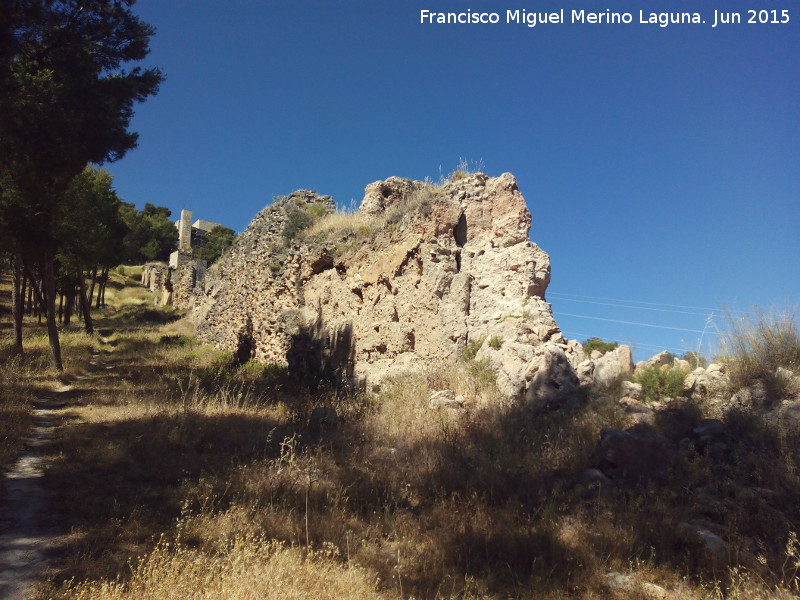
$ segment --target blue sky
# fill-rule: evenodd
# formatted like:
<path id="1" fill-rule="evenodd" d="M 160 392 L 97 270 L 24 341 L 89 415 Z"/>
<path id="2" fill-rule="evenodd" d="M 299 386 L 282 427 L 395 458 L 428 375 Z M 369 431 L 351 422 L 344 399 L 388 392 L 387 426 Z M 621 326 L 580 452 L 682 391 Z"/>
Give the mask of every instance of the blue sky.
<path id="1" fill-rule="evenodd" d="M 168 76 L 159 94 L 137 107 L 132 128 L 140 134 L 139 147 L 110 168 L 121 196 L 141 207 L 146 201 L 242 230 L 271 197 L 307 187 L 332 196 L 343 206 L 361 199 L 365 184 L 394 175 L 418 179 L 451 172 L 461 158 L 482 163 L 487 174 L 514 173 L 534 217 L 531 238 L 551 255 L 553 278 L 547 295 L 563 331 L 580 340 L 592 335 L 634 344 L 637 359 L 661 349 L 694 350 L 703 329 L 708 341 L 723 305 L 740 311 L 800 300 L 800 9 L 795 1 L 773 0 L 763 7 L 726 0 L 598 2 L 591 0 L 520 2 L 365 1 L 139 0 L 133 11 L 158 29 L 146 64 L 160 66 Z M 571 9 L 629 11 L 635 20 L 629 25 L 550 24 L 534 27 L 504 22 L 506 10 L 552 11 L 564 8 L 568 22 Z M 420 10 L 496 11 L 504 18 L 496 25 L 420 25 Z M 737 24 L 711 28 L 714 10 L 741 12 L 746 21 L 748 8 L 788 9 L 789 24 Z M 639 11 L 700 11 L 707 24 L 659 26 L 639 24 Z"/>

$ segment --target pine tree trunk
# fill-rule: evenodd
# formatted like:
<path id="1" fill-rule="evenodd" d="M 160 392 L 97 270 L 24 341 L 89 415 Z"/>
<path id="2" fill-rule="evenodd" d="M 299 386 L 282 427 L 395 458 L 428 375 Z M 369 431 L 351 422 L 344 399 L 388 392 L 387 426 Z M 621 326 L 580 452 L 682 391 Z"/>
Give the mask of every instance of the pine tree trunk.
<path id="1" fill-rule="evenodd" d="M 95 265 L 92 272 L 92 276 L 90 289 L 88 295 L 88 302 L 91 307 L 91 305 L 93 300 L 94 292 L 97 281 L 98 266 Z"/>
<path id="2" fill-rule="evenodd" d="M 45 293 L 47 329 L 51 353 L 51 366 L 58 371 L 63 371 L 63 367 L 59 337 L 56 321 L 55 298 L 55 290 L 54 263 L 52 255 L 45 257 L 42 270 L 43 286 Z"/>
<path id="3" fill-rule="evenodd" d="M 75 271 L 78 278 L 80 302 L 85 326 L 86 333 L 91 335 L 94 331 L 90 304 L 87 298 L 87 292 L 82 268 L 79 264 Z"/>
<path id="4" fill-rule="evenodd" d="M 71 323 L 71 319 L 74 312 L 75 304 L 75 300 L 74 293 L 71 289 L 66 296 L 62 324 L 63 327 L 68 327 Z"/>
<path id="5" fill-rule="evenodd" d="M 13 259 L 12 274 L 13 278 L 12 287 L 12 312 L 14 343 L 14 351 L 19 354 L 24 354 L 23 343 L 23 334 L 22 330 L 23 326 L 24 296 L 24 280 L 21 256 L 17 252 Z"/>
<path id="6" fill-rule="evenodd" d="M 33 309 L 33 286 L 30 282 L 30 278 L 26 276 L 26 280 L 28 283 L 28 290 L 27 295 L 28 297 L 27 302 L 26 313 L 28 316 L 32 315 Z"/>
<path id="7" fill-rule="evenodd" d="M 26 298 L 29 294 L 28 278 L 25 274 L 21 264 L 20 265 L 21 275 L 22 279 L 21 292 L 21 306 L 23 314 L 25 314 L 26 306 L 25 307 Z"/>
<path id="8" fill-rule="evenodd" d="M 97 308 L 105 307 L 105 294 L 108 280 L 109 276 L 109 267 L 104 267 L 102 271 L 100 279 L 100 288 L 98 293 Z"/>
<path id="9" fill-rule="evenodd" d="M 41 316 L 42 312 L 46 312 L 46 302 L 42 290 L 33 274 L 27 265 L 23 264 L 24 270 L 28 278 L 33 296 L 34 315 L 40 318 L 39 321 L 41 324 Z"/>

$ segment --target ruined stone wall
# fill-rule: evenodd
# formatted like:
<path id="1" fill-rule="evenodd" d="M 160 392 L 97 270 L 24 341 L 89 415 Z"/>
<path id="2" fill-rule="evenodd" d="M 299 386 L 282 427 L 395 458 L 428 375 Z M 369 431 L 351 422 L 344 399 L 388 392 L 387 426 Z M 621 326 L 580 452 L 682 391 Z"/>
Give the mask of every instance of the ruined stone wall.
<path id="1" fill-rule="evenodd" d="M 156 294 L 156 303 L 177 308 L 189 308 L 193 306 L 196 294 L 200 292 L 207 269 L 206 261 L 193 258 L 191 254 L 178 251 L 173 254 L 174 265 L 153 262 L 145 264 L 142 272 L 141 281 L 142 285 Z"/>
<path id="2" fill-rule="evenodd" d="M 532 386 L 542 360 L 566 364 L 575 347 L 561 336 L 544 296 L 550 277 L 549 256 L 528 239 L 532 219 L 514 177 L 508 173 L 494 179 L 478 173 L 439 186 L 395 178 L 367 186 L 360 211 L 361 221 L 286 242 L 282 234 L 292 211 L 317 205 L 333 211 L 331 199 L 302 191 L 264 209 L 238 239 L 231 251 L 208 272 L 205 290 L 196 297 L 194 314 L 200 339 L 260 361 L 282 363 L 298 374 L 322 371 L 329 376 L 360 385 L 374 385 L 395 374 L 459 356 L 468 342 L 495 338 L 494 345 L 484 344 L 480 351 L 497 372 L 501 387 L 508 397 L 536 400 Z M 547 345 L 546 356 L 535 351 Z"/>
<path id="3" fill-rule="evenodd" d="M 159 293 L 161 292 L 162 287 L 165 274 L 168 268 L 167 264 L 162 262 L 149 262 L 144 265 L 141 277 L 141 284 L 152 292 Z"/>

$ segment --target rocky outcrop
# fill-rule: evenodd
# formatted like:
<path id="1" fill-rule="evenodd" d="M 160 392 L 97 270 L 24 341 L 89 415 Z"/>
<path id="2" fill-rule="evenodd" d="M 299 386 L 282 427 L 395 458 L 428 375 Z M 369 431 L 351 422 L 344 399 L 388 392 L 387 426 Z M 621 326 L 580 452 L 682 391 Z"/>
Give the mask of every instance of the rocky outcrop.
<path id="1" fill-rule="evenodd" d="M 608 388 L 630 377 L 634 371 L 631 349 L 626 345 L 622 345 L 603 354 L 596 350 L 592 352 L 592 357 L 579 363 L 576 367 L 577 374 L 581 384 L 586 385 L 593 385 L 603 388 Z"/>
<path id="2" fill-rule="evenodd" d="M 194 299 L 198 338 L 237 353 L 244 347 L 254 360 L 284 364 L 298 375 L 318 373 L 360 385 L 379 385 L 385 378 L 447 359 L 459 359 L 467 343 L 482 344 L 476 360 L 487 360 L 497 374 L 500 387 L 508 397 L 539 403 L 569 392 L 578 385 L 571 363 L 579 345 L 562 338 L 544 295 L 550 279 L 549 255 L 529 240 L 531 217 L 514 177 L 507 173 L 493 179 L 478 173 L 439 186 L 394 177 L 368 185 L 359 213 L 327 228 L 323 225 L 290 239 L 285 233 L 299 212 L 314 216 L 334 211 L 333 200 L 303 190 L 263 209 L 232 248 L 207 274 L 205 290 Z"/>

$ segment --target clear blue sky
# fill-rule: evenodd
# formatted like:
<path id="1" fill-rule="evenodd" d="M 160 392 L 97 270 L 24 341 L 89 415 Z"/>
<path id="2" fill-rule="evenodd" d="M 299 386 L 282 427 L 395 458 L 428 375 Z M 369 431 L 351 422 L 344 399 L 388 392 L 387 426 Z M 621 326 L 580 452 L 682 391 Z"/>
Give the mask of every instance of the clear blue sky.
<path id="1" fill-rule="evenodd" d="M 132 129 L 140 133 L 139 148 L 110 166 L 120 195 L 141 207 L 148 201 L 241 230 L 274 196 L 307 187 L 333 196 L 340 205 L 361 200 L 365 184 L 394 175 L 418 179 L 450 172 L 461 158 L 483 162 L 487 174 L 514 173 L 534 217 L 531 238 L 552 256 L 552 284 L 547 294 L 563 331 L 580 340 L 591 335 L 633 343 L 639 360 L 664 347 L 681 351 L 695 347 L 699 333 L 662 328 L 702 330 L 712 309 L 776 305 L 800 300 L 800 6 L 787 0 L 753 3 L 724 0 L 597 2 L 586 0 L 523 2 L 361 1 L 139 0 L 133 11 L 158 29 L 146 64 L 160 66 L 168 76 L 159 94 L 137 107 Z M 497 25 L 422 25 L 419 10 L 496 11 L 502 18 Z M 788 9 L 789 24 L 737 24 L 711 28 L 714 10 L 740 11 L 745 22 L 748 8 Z M 504 23 L 506 9 L 557 10 L 564 8 L 568 23 L 534 26 Z M 700 11 L 706 24 L 660 26 L 639 24 L 639 11 Z M 632 12 L 633 24 L 569 24 L 571 9 L 606 10 Z M 625 325 L 614 320 L 660 326 Z"/>

